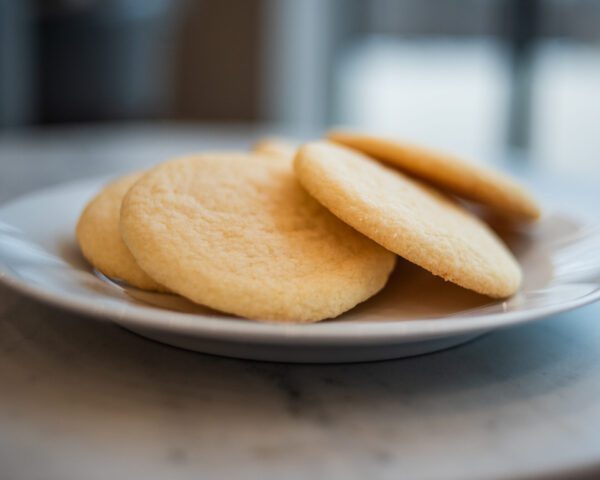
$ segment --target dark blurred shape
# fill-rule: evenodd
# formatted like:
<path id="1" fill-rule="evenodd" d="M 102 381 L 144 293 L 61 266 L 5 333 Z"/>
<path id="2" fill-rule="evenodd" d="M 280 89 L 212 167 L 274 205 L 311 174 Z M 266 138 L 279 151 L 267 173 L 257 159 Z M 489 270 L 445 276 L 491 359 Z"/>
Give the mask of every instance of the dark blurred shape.
<path id="1" fill-rule="evenodd" d="M 236 120 L 256 120 L 260 110 L 259 97 L 262 61 L 261 54 L 261 31 L 263 27 L 262 14 L 263 2 L 259 0 L 199 0 L 190 2 L 180 34 L 180 48 L 178 56 L 176 76 L 177 80 L 173 114 L 176 118 L 193 119 Z"/>
<path id="2" fill-rule="evenodd" d="M 0 0 L 0 126 L 15 126 L 34 123 L 56 123 L 158 118 L 200 120 L 257 120 L 261 112 L 260 97 L 263 66 L 263 22 L 265 2 L 261 0 Z"/>
<path id="3" fill-rule="evenodd" d="M 164 116 L 167 111 L 172 84 L 174 41 L 174 29 L 179 2 L 172 0 L 120 0 L 50 1 L 38 0 L 38 26 L 37 49 L 39 61 L 38 81 L 39 97 L 39 121 L 46 123 Z"/>
<path id="4" fill-rule="evenodd" d="M 34 49 L 33 43 L 32 6 L 28 0 L 0 0 L 0 127 L 24 125 L 31 123 L 35 114 L 35 101 L 33 93 L 35 82 Z"/>
<path id="5" fill-rule="evenodd" d="M 534 56 L 534 50 L 540 33 L 541 7 L 541 0 L 507 0 L 506 33 L 509 50 L 511 66 L 510 72 L 511 82 L 508 121 L 508 144 L 513 147 L 524 148 L 528 146 L 530 137 L 533 81 L 532 76 L 532 64 Z"/>
<path id="6" fill-rule="evenodd" d="M 499 28 L 496 21 L 498 10 L 498 0 L 439 0 L 433 1 L 411 0 L 370 0 L 363 3 L 369 7 L 370 15 L 365 17 L 369 30 L 377 33 L 386 34 L 401 35 L 405 38 L 411 38 L 429 36 L 471 36 L 496 34 Z"/>

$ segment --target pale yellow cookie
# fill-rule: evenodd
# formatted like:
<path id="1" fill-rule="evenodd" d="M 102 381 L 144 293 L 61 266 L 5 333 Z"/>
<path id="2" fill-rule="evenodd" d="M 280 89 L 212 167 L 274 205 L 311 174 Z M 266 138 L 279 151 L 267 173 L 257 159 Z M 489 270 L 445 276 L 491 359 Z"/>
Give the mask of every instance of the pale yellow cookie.
<path id="1" fill-rule="evenodd" d="M 406 176 L 354 150 L 326 142 L 314 142 L 300 148 L 294 163 L 296 173 L 303 186 L 321 203 L 341 219 L 391 251 L 443 278 L 461 286 L 492 297 L 507 297 L 517 292 L 521 279 L 521 271 L 517 262 L 502 242 L 490 228 L 456 202 L 438 191 Z"/>
<path id="2" fill-rule="evenodd" d="M 428 149 L 386 138 L 339 130 L 329 132 L 327 136 L 329 140 L 360 151 L 400 168 L 409 174 L 420 178 L 457 195 L 483 204 L 506 216 L 521 220 L 530 221 L 538 219 L 541 213 L 540 208 L 533 196 L 522 186 L 510 177 L 491 168 L 470 163 L 457 157 L 432 151 Z"/>
<path id="3" fill-rule="evenodd" d="M 271 155 L 280 158 L 287 159 L 291 162 L 293 159 L 297 150 L 297 145 L 287 140 L 274 137 L 268 137 L 260 140 L 252 146 L 252 151 L 256 153 Z"/>
<path id="4" fill-rule="evenodd" d="M 120 210 L 123 197 L 128 190 L 143 174 L 138 172 L 130 174 L 113 181 L 104 188 L 86 206 L 79 219 L 76 229 L 76 235 L 82 252 L 86 259 L 103 274 L 113 278 L 122 280 L 133 286 L 146 290 L 165 291 L 165 289 L 149 277 L 137 264 L 122 239 L 119 229 Z"/>
<path id="5" fill-rule="evenodd" d="M 316 201 L 300 186 L 288 162 L 275 162 L 266 155 L 237 153 L 209 153 L 172 160 L 156 167 L 135 184 L 125 197 L 121 212 L 121 230 L 124 240 L 142 268 L 160 283 L 195 302 L 223 311 L 258 320 L 285 322 L 312 322 L 337 316 L 375 294 L 384 286 L 395 263 L 394 255 L 339 220 Z"/>

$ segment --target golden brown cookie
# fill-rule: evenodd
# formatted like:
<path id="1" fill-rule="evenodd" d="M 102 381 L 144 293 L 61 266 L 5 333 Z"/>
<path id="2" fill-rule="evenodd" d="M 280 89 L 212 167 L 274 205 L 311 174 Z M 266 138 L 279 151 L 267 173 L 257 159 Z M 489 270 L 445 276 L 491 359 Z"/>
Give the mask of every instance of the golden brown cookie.
<path id="1" fill-rule="evenodd" d="M 137 172 L 117 179 L 109 184 L 88 203 L 81 215 L 76 228 L 76 235 L 83 254 L 89 262 L 101 272 L 110 277 L 122 280 L 133 286 L 146 290 L 165 291 L 165 289 L 149 277 L 137 264 L 122 239 L 119 229 L 120 210 L 123 197 L 130 187 L 141 177 L 143 173 Z"/>
<path id="2" fill-rule="evenodd" d="M 464 198 L 481 203 L 504 215 L 520 220 L 530 221 L 539 218 L 541 213 L 540 208 L 533 196 L 521 185 L 509 177 L 490 168 L 470 163 L 457 157 L 432 151 L 428 149 L 386 138 L 340 130 L 329 132 L 327 136 L 329 140 L 355 149 L 400 168 L 408 174 L 413 175 Z"/>
<path id="3" fill-rule="evenodd" d="M 494 297 L 508 297 L 516 292 L 521 281 L 521 270 L 516 260 L 502 242 L 490 228 L 449 197 L 384 165 L 357 151 L 327 142 L 314 142 L 300 148 L 294 163 L 296 174 L 302 185 L 321 203 L 342 220 L 381 245 L 438 276 L 474 291 Z"/>
<path id="4" fill-rule="evenodd" d="M 124 240 L 139 264 L 158 282 L 195 302 L 223 311 L 254 319 L 281 322 L 313 322 L 337 316 L 378 292 L 385 284 L 395 262 L 394 255 L 339 220 L 316 201 L 300 186 L 287 162 L 275 162 L 266 155 L 235 153 L 211 153 L 172 160 L 155 168 L 138 181 L 125 197 L 121 212 L 121 230 Z"/>

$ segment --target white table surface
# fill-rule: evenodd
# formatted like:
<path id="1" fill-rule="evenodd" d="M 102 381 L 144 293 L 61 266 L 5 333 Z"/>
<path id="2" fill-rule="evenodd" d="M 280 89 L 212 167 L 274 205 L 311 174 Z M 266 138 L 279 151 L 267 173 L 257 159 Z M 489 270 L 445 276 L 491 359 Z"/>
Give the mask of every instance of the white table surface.
<path id="1" fill-rule="evenodd" d="M 238 479 L 324 478 L 433 478 L 448 479 L 519 478 L 600 478 L 600 303 L 536 323 L 493 333 L 466 345 L 428 356 L 366 364 L 330 365 L 273 364 L 227 359 L 184 351 L 145 340 L 112 324 L 61 311 L 0 287 L 0 480 L 143 479 L 233 478 Z M 37 188 L 69 180 L 139 168 L 175 154 L 206 148 L 247 146 L 258 130 L 240 127 L 177 127 L 165 125 L 49 130 L 0 136 L 0 203 Z M 600 191 L 576 184 L 579 205 L 600 204 Z M 564 182 L 547 180 L 545 188 L 556 196 Z"/>

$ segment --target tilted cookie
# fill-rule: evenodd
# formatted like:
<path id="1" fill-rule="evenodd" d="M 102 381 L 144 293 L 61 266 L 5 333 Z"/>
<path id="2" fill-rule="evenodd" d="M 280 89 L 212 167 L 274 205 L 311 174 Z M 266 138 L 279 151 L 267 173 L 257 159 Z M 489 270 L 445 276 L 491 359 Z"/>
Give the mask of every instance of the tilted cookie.
<path id="1" fill-rule="evenodd" d="M 340 130 L 328 132 L 328 139 L 342 145 L 353 148 L 398 167 L 408 173 L 465 198 L 484 204 L 499 213 L 520 220 L 530 221 L 539 218 L 541 213 L 540 208 L 533 196 L 521 185 L 506 175 L 487 167 L 470 163 L 457 157 L 432 151 L 428 149 L 386 138 Z"/>
<path id="2" fill-rule="evenodd" d="M 396 256 L 342 222 L 316 201 L 300 186 L 288 162 L 277 162 L 265 155 L 237 153 L 209 153 L 172 160 L 156 167 L 135 184 L 124 199 L 121 214 L 121 230 L 125 241 L 137 261 L 155 280 L 195 302 L 223 311 L 258 320 L 285 322 L 313 322 L 337 316 L 375 294 L 384 286 L 395 263 Z"/>
<path id="3" fill-rule="evenodd" d="M 143 173 L 137 172 L 117 179 L 107 185 L 86 206 L 79 219 L 76 229 L 76 236 L 82 252 L 88 261 L 101 272 L 110 277 L 122 280 L 133 286 L 146 290 L 165 291 L 163 287 L 150 278 L 138 265 L 123 241 L 119 229 L 120 210 L 123 197 L 131 186 L 141 177 Z"/>
<path id="4" fill-rule="evenodd" d="M 391 251 L 445 279 L 480 293 L 499 298 L 510 296 L 516 292 L 521 280 L 521 270 L 516 260 L 498 237 L 485 224 L 447 196 L 354 150 L 326 142 L 314 142 L 300 148 L 294 163 L 296 173 L 302 185 L 321 203 L 342 220 Z"/>

